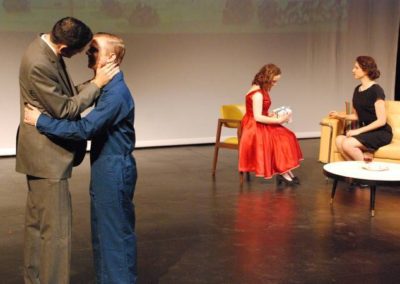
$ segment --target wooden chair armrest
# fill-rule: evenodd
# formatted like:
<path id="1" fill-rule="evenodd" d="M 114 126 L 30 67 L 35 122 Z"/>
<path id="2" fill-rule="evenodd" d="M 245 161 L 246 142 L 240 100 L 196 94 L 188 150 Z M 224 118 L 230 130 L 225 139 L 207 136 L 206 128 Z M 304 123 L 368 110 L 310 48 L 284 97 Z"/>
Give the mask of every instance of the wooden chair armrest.
<path id="1" fill-rule="evenodd" d="M 223 125 L 228 128 L 235 128 L 239 129 L 241 124 L 241 120 L 235 119 L 223 119 L 221 118 L 217 120 L 220 125 Z"/>
<path id="2" fill-rule="evenodd" d="M 224 119 L 220 118 L 219 121 L 222 123 L 241 123 L 241 120 L 233 119 Z"/>

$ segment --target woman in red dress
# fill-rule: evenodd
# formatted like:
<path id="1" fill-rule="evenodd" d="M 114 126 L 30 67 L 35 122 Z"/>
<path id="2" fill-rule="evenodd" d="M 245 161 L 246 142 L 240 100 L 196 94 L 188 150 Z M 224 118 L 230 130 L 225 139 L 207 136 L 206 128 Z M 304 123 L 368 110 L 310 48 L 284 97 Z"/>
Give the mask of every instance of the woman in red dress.
<path id="1" fill-rule="evenodd" d="M 268 179 L 277 174 L 277 183 L 280 184 L 292 185 L 299 184 L 299 180 L 291 171 L 298 167 L 302 159 L 302 153 L 295 134 L 281 124 L 288 122 L 291 115 L 288 114 L 278 117 L 268 111 L 271 105 L 269 93 L 272 87 L 276 85 L 281 76 L 281 72 L 280 68 L 273 64 L 267 64 L 256 74 L 253 80 L 251 88 L 246 96 L 246 113 L 243 118 L 241 127 L 242 131 L 239 149 L 239 172 L 255 172 L 256 176 L 260 176 Z"/>

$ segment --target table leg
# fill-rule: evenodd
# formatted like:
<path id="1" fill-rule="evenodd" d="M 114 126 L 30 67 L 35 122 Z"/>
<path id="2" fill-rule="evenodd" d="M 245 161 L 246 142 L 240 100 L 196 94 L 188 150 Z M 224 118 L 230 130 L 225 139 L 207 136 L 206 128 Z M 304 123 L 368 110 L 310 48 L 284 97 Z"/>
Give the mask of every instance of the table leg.
<path id="1" fill-rule="evenodd" d="M 333 183 L 331 194 L 331 197 L 330 204 L 334 203 L 333 202 L 333 201 L 335 194 L 338 181 L 339 180 L 335 179 L 334 178 Z"/>
<path id="2" fill-rule="evenodd" d="M 371 185 L 370 188 L 370 208 L 371 216 L 374 217 L 375 213 L 375 197 L 376 189 L 376 185 Z"/>

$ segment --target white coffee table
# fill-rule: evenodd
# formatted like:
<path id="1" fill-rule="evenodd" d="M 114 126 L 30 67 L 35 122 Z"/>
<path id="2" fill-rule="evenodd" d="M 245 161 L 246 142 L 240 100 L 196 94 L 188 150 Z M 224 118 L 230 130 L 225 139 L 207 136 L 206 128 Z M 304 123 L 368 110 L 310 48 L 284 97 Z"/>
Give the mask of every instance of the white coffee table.
<path id="1" fill-rule="evenodd" d="M 375 216 L 375 197 L 376 187 L 381 185 L 390 186 L 400 186 L 400 164 L 381 162 L 374 162 L 367 164 L 362 161 L 345 161 L 341 162 L 335 162 L 324 165 L 323 170 L 324 175 L 333 179 L 333 185 L 331 195 L 331 203 L 332 205 L 335 194 L 338 181 L 355 182 L 368 185 L 370 189 L 370 208 L 371 216 Z"/>

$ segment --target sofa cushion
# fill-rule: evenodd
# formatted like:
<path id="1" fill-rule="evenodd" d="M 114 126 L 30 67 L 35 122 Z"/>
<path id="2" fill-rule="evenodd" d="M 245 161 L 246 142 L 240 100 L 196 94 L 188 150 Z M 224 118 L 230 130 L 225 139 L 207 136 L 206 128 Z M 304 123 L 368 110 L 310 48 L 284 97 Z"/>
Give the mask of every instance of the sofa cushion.
<path id="1" fill-rule="evenodd" d="M 374 157 L 382 159 L 399 159 L 400 161 L 400 141 L 392 141 L 392 143 L 387 145 L 380 148 L 374 153 Z"/>
<path id="2" fill-rule="evenodd" d="M 393 138 L 390 144 L 380 148 L 374 153 L 374 157 L 378 159 L 400 160 L 400 101 L 386 101 L 386 106 L 387 122 L 391 125 L 393 133 Z"/>
<path id="3" fill-rule="evenodd" d="M 386 107 L 387 120 L 388 124 L 392 126 L 393 136 L 392 143 L 400 142 L 400 101 L 386 101 L 386 104 L 385 109 Z"/>

